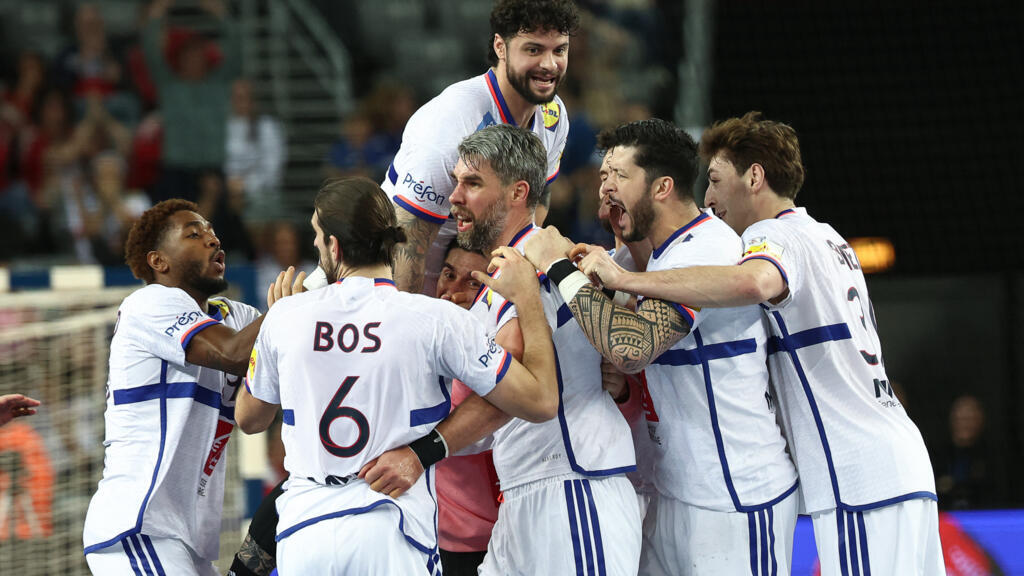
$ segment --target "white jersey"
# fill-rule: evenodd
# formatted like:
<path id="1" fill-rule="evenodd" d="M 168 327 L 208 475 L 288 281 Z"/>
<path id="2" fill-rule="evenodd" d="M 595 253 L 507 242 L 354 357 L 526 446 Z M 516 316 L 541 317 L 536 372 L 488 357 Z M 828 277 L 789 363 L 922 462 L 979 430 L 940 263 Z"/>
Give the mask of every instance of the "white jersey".
<path id="1" fill-rule="evenodd" d="M 651 405 L 646 413 L 651 438 L 656 448 L 655 483 L 660 493 L 694 506 L 718 511 L 743 512 L 764 508 L 796 491 L 797 473 L 786 451 L 786 443 L 776 421 L 766 365 L 766 328 L 759 306 L 693 309 L 674 303 L 692 330 L 645 369 Z M 736 265 L 742 253 L 742 240 L 723 221 L 704 212 L 676 231 L 652 252 L 646 271 L 658 271 L 701 265 Z"/>
<path id="2" fill-rule="evenodd" d="M 922 437 L 894 394 L 886 376 L 872 308 L 860 264 L 853 250 L 830 226 L 815 221 L 801 208 L 783 211 L 776 218 L 755 223 L 744 232 L 744 261 L 761 258 L 777 266 L 788 286 L 788 296 L 777 305 L 762 304 L 770 322 L 769 365 L 781 408 L 781 418 L 800 477 L 807 514 L 838 507 L 846 511 L 861 511 L 915 498 L 936 498 L 932 470 Z"/>
<path id="3" fill-rule="evenodd" d="M 450 210 L 449 197 L 456 184 L 451 175 L 458 161 L 458 146 L 465 137 L 485 127 L 499 123 L 514 123 L 494 71 L 453 84 L 418 110 L 409 120 L 404 131 L 401 146 L 381 186 L 395 203 L 418 217 L 443 226 L 426 258 L 424 294 L 434 297 L 436 281 L 443 263 L 445 249 L 456 234 L 455 221 L 449 220 Z M 536 107 L 530 130 L 539 137 L 547 152 L 547 183 L 557 178 L 561 156 L 568 136 L 569 124 L 563 101 L 557 95 L 552 102 Z"/>
<path id="4" fill-rule="evenodd" d="M 536 480 L 575 472 L 584 476 L 599 477 L 635 471 L 634 451 L 628 424 L 609 394 L 602 388 L 601 357 L 588 340 L 555 286 L 542 277 L 541 298 L 554 343 L 560 395 L 559 417 L 540 424 L 514 419 L 494 433 L 493 454 L 495 468 L 503 491 Z M 516 315 L 515 307 L 497 293 L 483 286 L 470 311 L 483 321 L 489 332 L 495 334 Z M 540 229 L 531 224 L 516 234 L 510 245 L 522 251 L 522 243 Z"/>
<path id="5" fill-rule="evenodd" d="M 354 477 L 364 465 L 388 450 L 406 445 L 430 432 L 450 412 L 450 391 L 446 378 L 458 378 L 479 395 L 487 395 L 504 376 L 512 358 L 486 334 L 483 326 L 466 311 L 447 301 L 397 291 L 392 280 L 351 277 L 322 289 L 289 297 L 277 303 L 268 313 L 254 349 L 246 384 L 255 398 L 283 407 L 282 439 L 286 453 L 284 464 L 291 477 L 279 502 L 278 541 L 315 522 L 364 511 L 383 505 L 396 506 L 403 521 L 398 525 L 409 542 L 427 554 L 436 547 L 436 502 L 432 467 L 407 493 L 397 500 L 371 490 L 368 484 Z"/>
<path id="6" fill-rule="evenodd" d="M 152 283 L 125 298 L 118 311 L 118 321 L 111 344 L 105 418 L 105 452 L 103 476 L 88 509 L 83 537 L 86 554 L 120 543 L 125 538 L 141 534 L 152 537 L 179 539 L 205 560 L 215 560 L 218 556 L 226 465 L 219 464 L 234 424 L 234 400 L 241 378 L 188 363 L 184 353 L 192 337 L 218 322 L 239 331 L 260 315 L 254 307 L 221 298 L 210 298 L 210 310 L 204 310 L 183 290 Z"/>

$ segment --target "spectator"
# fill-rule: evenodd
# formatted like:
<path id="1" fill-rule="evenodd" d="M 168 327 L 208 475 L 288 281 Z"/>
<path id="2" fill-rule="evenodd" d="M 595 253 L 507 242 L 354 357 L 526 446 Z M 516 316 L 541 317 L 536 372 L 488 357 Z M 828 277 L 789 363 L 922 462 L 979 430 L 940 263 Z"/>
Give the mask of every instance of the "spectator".
<path id="1" fill-rule="evenodd" d="M 224 58 L 216 68 L 211 67 L 212 54 L 210 41 L 201 35 L 188 32 L 172 56 L 173 66 L 162 56 L 160 44 L 165 35 L 161 28 L 173 0 L 154 0 L 150 10 L 150 18 L 143 31 L 143 45 L 147 66 L 157 87 L 163 119 L 162 172 L 153 192 L 154 200 L 180 197 L 190 200 L 198 200 L 200 175 L 211 171 L 220 174 L 224 164 L 230 81 L 237 76 L 240 64 L 240 50 L 237 29 L 226 18 L 226 8 L 220 0 L 200 0 L 200 7 L 220 20 L 222 32 Z"/>
<path id="2" fill-rule="evenodd" d="M 990 507 L 997 504 L 993 476 L 993 463 L 990 459 L 988 440 L 985 434 L 985 414 L 983 405 L 977 397 L 964 394 L 953 401 L 950 411 L 950 442 L 945 451 L 936 461 L 936 486 L 940 506 L 945 509 L 962 509 Z"/>
<path id="3" fill-rule="evenodd" d="M 303 247 L 309 246 L 310 242 L 302 241 L 299 229 L 295 224 L 289 221 L 278 221 L 269 226 L 266 232 L 263 244 L 264 250 L 257 266 L 257 292 L 264 290 L 275 281 L 281 270 L 285 270 L 290 266 L 294 266 L 296 270 L 310 272 L 316 267 L 317 263 L 309 258 L 304 252 Z"/>
<path id="4" fill-rule="evenodd" d="M 231 101 L 231 115 L 228 121 L 225 173 L 229 181 L 242 188 L 244 195 L 246 220 L 264 222 L 280 215 L 280 192 L 282 173 L 286 157 L 286 146 L 283 132 L 277 120 L 268 115 L 259 114 L 252 97 L 252 86 L 247 79 L 238 79 L 232 84 Z"/>
<path id="5" fill-rule="evenodd" d="M 386 80 L 362 101 L 356 114 L 346 119 L 342 126 L 342 137 L 332 145 L 328 157 L 328 171 L 330 176 L 366 176 L 375 180 L 382 180 L 401 144 L 402 134 L 406 123 L 417 107 L 412 93 L 407 87 Z"/>

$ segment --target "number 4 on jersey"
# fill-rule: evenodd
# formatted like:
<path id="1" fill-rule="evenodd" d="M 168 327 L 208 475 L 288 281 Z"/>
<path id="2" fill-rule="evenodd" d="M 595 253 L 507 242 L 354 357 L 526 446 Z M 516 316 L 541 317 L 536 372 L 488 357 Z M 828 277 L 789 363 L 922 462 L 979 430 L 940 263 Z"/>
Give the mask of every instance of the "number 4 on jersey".
<path id="1" fill-rule="evenodd" d="M 369 432 L 369 424 L 365 416 L 355 408 L 343 406 L 343 401 L 358 380 L 359 376 L 348 376 L 342 383 L 332 398 L 319 423 L 319 434 L 322 445 L 330 454 L 342 458 L 347 458 L 355 456 L 363 450 L 368 442 Z M 347 446 L 340 446 L 331 439 L 330 432 L 331 425 L 337 418 L 350 418 L 358 427 L 358 435 L 355 441 Z"/>

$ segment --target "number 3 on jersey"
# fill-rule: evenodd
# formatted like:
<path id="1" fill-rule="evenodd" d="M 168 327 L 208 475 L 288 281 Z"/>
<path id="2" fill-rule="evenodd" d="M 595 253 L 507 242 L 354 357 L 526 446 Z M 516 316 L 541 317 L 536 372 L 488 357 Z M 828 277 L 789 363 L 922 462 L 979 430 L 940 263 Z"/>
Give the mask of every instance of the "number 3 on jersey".
<path id="1" fill-rule="evenodd" d="M 319 434 L 322 445 L 329 453 L 337 457 L 346 458 L 355 456 L 363 450 L 368 442 L 369 432 L 369 424 L 365 416 L 355 408 L 343 406 L 343 401 L 358 380 L 359 376 L 348 376 L 342 383 L 332 398 L 319 423 Z M 347 446 L 340 446 L 331 439 L 330 430 L 332 423 L 339 418 L 350 418 L 358 428 L 358 435 L 355 441 Z"/>

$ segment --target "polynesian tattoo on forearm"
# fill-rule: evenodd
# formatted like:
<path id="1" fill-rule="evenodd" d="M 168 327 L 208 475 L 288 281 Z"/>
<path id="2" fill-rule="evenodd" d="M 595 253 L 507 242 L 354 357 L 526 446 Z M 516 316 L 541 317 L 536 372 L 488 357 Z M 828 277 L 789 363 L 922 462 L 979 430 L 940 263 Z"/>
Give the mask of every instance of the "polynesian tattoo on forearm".
<path id="1" fill-rule="evenodd" d="M 239 561 L 248 569 L 253 573 L 262 576 L 269 576 L 276 566 L 276 558 L 261 547 L 250 534 L 247 534 L 236 556 Z"/>
<path id="2" fill-rule="evenodd" d="M 396 208 L 397 224 L 404 229 L 407 241 L 396 245 L 394 255 L 394 278 L 397 289 L 418 294 L 423 288 L 426 255 L 434 240 L 439 230 L 440 226 L 417 217 L 402 208 Z"/>
<path id="3" fill-rule="evenodd" d="M 636 312 L 614 304 L 604 293 L 592 286 L 588 285 L 580 289 L 569 304 L 570 309 L 584 332 L 600 354 L 624 372 L 633 373 L 641 370 L 689 333 L 690 327 L 680 312 L 667 302 L 651 298 L 644 299 Z"/>

